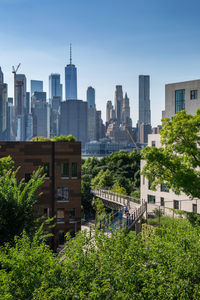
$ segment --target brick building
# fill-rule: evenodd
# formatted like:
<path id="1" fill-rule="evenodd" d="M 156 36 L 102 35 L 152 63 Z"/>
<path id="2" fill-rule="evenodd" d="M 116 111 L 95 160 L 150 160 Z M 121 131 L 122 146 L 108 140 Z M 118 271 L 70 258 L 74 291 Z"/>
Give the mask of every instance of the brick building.
<path id="1" fill-rule="evenodd" d="M 42 194 L 37 205 L 40 209 L 38 211 L 40 215 L 45 215 L 51 217 L 56 215 L 56 225 L 53 230 L 54 236 L 51 243 L 52 247 L 55 251 L 64 244 L 64 236 L 68 231 L 73 236 L 81 227 L 81 142 L 0 142 L 0 158 L 10 155 L 15 163 L 15 168 L 20 167 L 18 174 L 19 179 L 24 178 L 28 181 L 32 172 L 40 166 L 44 167 L 46 176 L 44 182 L 38 192 Z"/>

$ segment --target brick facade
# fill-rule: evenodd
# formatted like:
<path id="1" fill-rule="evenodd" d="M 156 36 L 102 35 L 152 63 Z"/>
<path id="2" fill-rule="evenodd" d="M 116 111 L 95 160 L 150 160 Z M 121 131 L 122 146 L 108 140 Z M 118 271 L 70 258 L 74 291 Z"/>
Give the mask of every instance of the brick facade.
<path id="1" fill-rule="evenodd" d="M 54 250 L 55 250 L 63 244 L 63 238 L 65 233 L 70 232 L 72 235 L 81 228 L 81 142 L 0 142 L 0 158 L 10 155 L 15 163 L 15 168 L 20 167 L 18 174 L 18 179 L 25 178 L 28 180 L 30 174 L 40 166 L 44 167 L 45 163 L 49 170 L 49 177 L 45 178 L 44 182 L 38 192 L 42 194 L 39 199 L 38 205 L 40 215 L 48 214 L 51 217 L 56 215 L 56 225 L 54 229 L 54 238 L 52 238 L 51 244 Z M 64 162 L 65 164 L 65 176 L 62 176 L 62 168 Z"/>

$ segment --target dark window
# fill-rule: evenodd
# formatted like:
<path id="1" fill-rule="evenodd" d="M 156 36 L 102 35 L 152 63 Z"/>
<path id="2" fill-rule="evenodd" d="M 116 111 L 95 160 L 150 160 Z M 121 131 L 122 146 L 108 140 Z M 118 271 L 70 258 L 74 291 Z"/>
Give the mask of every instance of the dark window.
<path id="1" fill-rule="evenodd" d="M 196 99 L 197 99 L 197 90 L 191 90 L 190 93 L 190 98 L 191 100 Z"/>
<path id="2" fill-rule="evenodd" d="M 151 145 L 152 143 L 152 147 L 155 147 L 156 146 L 156 142 L 154 141 L 152 141 Z"/>
<path id="3" fill-rule="evenodd" d="M 180 89 L 182 90 L 176 90 L 175 93 L 175 113 L 177 113 L 179 111 L 185 110 L 185 89 Z"/>
<path id="4" fill-rule="evenodd" d="M 179 209 L 179 201 L 178 200 L 174 200 L 174 209 Z"/>
<path id="5" fill-rule="evenodd" d="M 164 198 L 162 196 L 160 199 L 160 205 L 163 206 L 164 206 Z"/>
<path id="6" fill-rule="evenodd" d="M 31 174 L 30 173 L 26 173 L 25 176 L 25 181 L 26 183 L 30 181 L 29 180 L 31 179 Z"/>
<path id="7" fill-rule="evenodd" d="M 148 203 L 153 204 L 155 204 L 155 196 L 153 195 L 148 195 Z"/>
<path id="8" fill-rule="evenodd" d="M 161 187 L 161 192 L 169 192 L 169 190 L 164 182 L 163 184 L 162 182 Z"/>
<path id="9" fill-rule="evenodd" d="M 68 187 L 58 187 L 57 190 L 57 201 L 60 201 L 65 202 L 69 201 L 69 191 Z"/>
<path id="10" fill-rule="evenodd" d="M 193 204 L 193 213 L 197 213 L 197 204 Z"/>
<path id="11" fill-rule="evenodd" d="M 49 163 L 44 163 L 44 173 L 46 178 L 49 178 L 50 176 L 50 172 Z"/>
<path id="12" fill-rule="evenodd" d="M 69 163 L 65 162 L 66 163 L 62 163 L 61 168 L 61 177 L 66 178 L 70 177 L 69 176 Z"/>
<path id="13" fill-rule="evenodd" d="M 148 183 L 148 189 L 151 190 L 151 185 L 152 187 L 153 180 L 149 180 Z"/>
<path id="14" fill-rule="evenodd" d="M 63 231 L 59 231 L 58 236 L 58 241 L 59 245 L 64 245 L 64 238 L 65 240 L 64 236 L 65 236 Z"/>
<path id="15" fill-rule="evenodd" d="M 65 222 L 64 217 L 64 209 L 63 208 L 59 208 L 58 210 L 57 208 L 57 223 L 64 223 Z"/>
<path id="16" fill-rule="evenodd" d="M 143 186 L 145 183 L 145 176 L 141 176 L 143 177 Z"/>
<path id="17" fill-rule="evenodd" d="M 70 219 L 74 219 L 75 217 L 75 208 L 71 208 L 70 210 L 69 217 Z"/>
<path id="18" fill-rule="evenodd" d="M 72 165 L 72 177 L 75 178 L 77 177 L 77 163 L 73 162 Z"/>
<path id="19" fill-rule="evenodd" d="M 44 208 L 44 213 L 45 217 L 47 217 L 48 219 L 49 215 L 49 208 Z"/>

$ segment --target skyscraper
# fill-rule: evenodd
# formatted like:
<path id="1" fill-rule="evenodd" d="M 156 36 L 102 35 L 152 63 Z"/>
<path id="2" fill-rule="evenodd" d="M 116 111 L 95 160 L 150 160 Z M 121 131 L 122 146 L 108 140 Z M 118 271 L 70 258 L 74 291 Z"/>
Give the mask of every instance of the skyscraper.
<path id="1" fill-rule="evenodd" d="M 121 121 L 124 125 L 132 127 L 130 126 L 132 126 L 132 122 L 130 118 L 130 110 L 129 99 L 127 95 L 127 93 L 125 93 L 125 98 L 123 99 L 121 111 Z"/>
<path id="2" fill-rule="evenodd" d="M 0 83 L 4 83 L 4 77 L 3 73 L 1 69 L 1 66 L 0 69 Z"/>
<path id="3" fill-rule="evenodd" d="M 88 86 L 87 93 L 87 97 L 88 107 L 95 107 L 95 89 L 90 86 L 89 88 Z"/>
<path id="4" fill-rule="evenodd" d="M 117 122 L 118 125 L 122 124 L 121 123 L 121 113 L 123 98 L 123 94 L 122 87 L 121 85 L 117 85 L 116 87 L 115 94 L 115 110 Z"/>
<path id="5" fill-rule="evenodd" d="M 77 69 L 73 63 L 72 65 L 72 55 L 71 44 L 70 46 L 70 64 L 68 64 L 65 68 L 65 96 L 66 100 L 77 100 Z"/>
<path id="6" fill-rule="evenodd" d="M 90 86 L 87 90 L 87 94 L 88 112 L 88 141 L 92 141 L 96 140 L 96 113 L 95 96 L 95 89 Z"/>
<path id="7" fill-rule="evenodd" d="M 30 96 L 32 96 L 34 92 L 43 92 L 43 81 L 35 80 L 31 80 L 30 84 L 31 86 L 31 92 Z"/>
<path id="8" fill-rule="evenodd" d="M 25 139 L 25 120 L 26 100 L 26 76 L 23 74 L 16 74 L 15 87 L 15 130 L 16 140 L 19 141 L 24 141 Z"/>
<path id="9" fill-rule="evenodd" d="M 139 75 L 139 124 L 143 123 L 146 124 L 151 124 L 151 120 L 150 101 L 150 76 L 148 75 Z"/>
<path id="10" fill-rule="evenodd" d="M 60 82 L 60 74 L 54 73 L 52 73 L 49 77 L 49 98 L 52 99 L 54 98 L 52 97 L 60 97 L 60 101 L 62 101 L 62 84 Z"/>
<path id="11" fill-rule="evenodd" d="M 147 142 L 148 137 L 147 137 L 150 132 L 151 134 L 151 120 L 150 101 L 150 76 L 148 75 L 139 75 L 139 112 L 138 131 L 138 141 L 141 143 Z M 142 131 L 144 133 L 141 133 L 141 129 Z"/>
<path id="12" fill-rule="evenodd" d="M 106 110 L 106 122 L 109 122 L 111 118 L 111 113 L 113 108 L 112 101 L 107 101 Z"/>

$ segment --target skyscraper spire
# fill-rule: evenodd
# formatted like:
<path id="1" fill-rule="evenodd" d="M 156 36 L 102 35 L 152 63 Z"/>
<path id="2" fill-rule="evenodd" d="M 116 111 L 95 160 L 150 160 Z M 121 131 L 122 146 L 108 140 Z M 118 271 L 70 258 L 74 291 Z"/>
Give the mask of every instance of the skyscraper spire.
<path id="1" fill-rule="evenodd" d="M 70 42 L 70 66 L 72 63 L 72 44 Z"/>
<path id="2" fill-rule="evenodd" d="M 4 78 L 3 73 L 1 69 L 1 65 L 0 67 L 0 83 L 3 84 L 4 82 Z"/>

